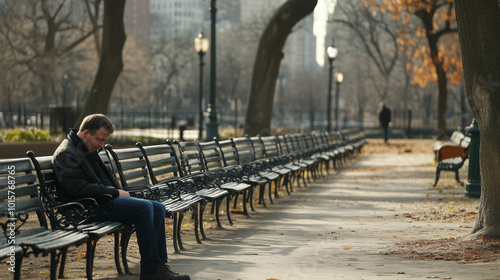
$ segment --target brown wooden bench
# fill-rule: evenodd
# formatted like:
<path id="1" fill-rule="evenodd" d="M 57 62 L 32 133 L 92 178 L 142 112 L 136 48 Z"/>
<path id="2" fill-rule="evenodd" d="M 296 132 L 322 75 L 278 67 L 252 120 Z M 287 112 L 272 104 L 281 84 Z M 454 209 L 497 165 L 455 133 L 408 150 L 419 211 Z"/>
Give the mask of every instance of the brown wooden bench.
<path id="1" fill-rule="evenodd" d="M 470 141 L 470 137 L 466 136 L 460 131 L 454 131 L 451 136 L 449 141 L 438 141 L 434 144 L 433 149 L 435 156 L 435 162 L 439 162 L 443 160 L 456 157 L 464 153 L 465 150 L 468 149 Z"/>

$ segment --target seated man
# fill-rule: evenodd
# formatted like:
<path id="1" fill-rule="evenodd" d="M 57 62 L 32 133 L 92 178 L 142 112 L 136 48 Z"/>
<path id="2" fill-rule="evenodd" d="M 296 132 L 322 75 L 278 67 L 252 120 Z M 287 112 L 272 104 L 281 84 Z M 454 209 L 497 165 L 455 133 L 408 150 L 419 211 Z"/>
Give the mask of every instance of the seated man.
<path id="1" fill-rule="evenodd" d="M 163 280 L 167 279 L 190 280 L 190 276 L 173 273 L 167 264 L 167 255 L 165 229 L 165 206 L 158 202 L 130 197 L 129 193 L 121 188 L 115 178 L 101 160 L 98 154 L 98 150 L 103 148 L 105 143 L 114 130 L 114 126 L 106 116 L 101 114 L 95 114 L 85 117 L 78 131 L 72 130 L 62 142 L 53 155 L 53 166 L 56 177 L 57 191 L 60 198 L 67 201 L 88 197 L 98 198 L 104 194 L 112 195 L 112 200 L 101 205 L 103 210 L 95 214 L 94 220 L 108 220 L 120 222 L 124 224 L 135 224 L 136 233 L 141 257 L 141 267 L 140 280 Z"/>

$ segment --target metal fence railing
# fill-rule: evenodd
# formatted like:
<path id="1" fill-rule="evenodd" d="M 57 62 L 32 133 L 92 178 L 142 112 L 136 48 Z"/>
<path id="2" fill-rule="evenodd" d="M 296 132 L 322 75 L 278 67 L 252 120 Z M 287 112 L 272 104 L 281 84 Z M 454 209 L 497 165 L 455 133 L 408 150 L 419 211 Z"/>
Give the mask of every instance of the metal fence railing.
<path id="1" fill-rule="evenodd" d="M 197 129 L 198 121 L 198 112 L 194 105 L 193 108 L 182 108 L 168 109 L 164 111 L 138 107 L 133 109 L 111 108 L 106 113 L 113 121 L 118 129 L 139 128 L 176 129 L 182 126 L 189 129 Z M 74 107 L 53 106 L 55 107 L 32 109 L 25 106 L 17 106 L 9 108 L 0 108 L 0 129 L 19 127 L 34 127 L 49 130 L 53 133 L 67 130 L 74 125 L 77 115 Z M 437 125 L 437 120 L 435 115 L 424 109 L 420 110 L 392 110 L 392 116 L 393 130 L 398 131 L 405 137 L 409 137 L 417 135 L 434 136 Z M 326 128 L 326 115 L 325 110 L 319 110 L 313 113 L 302 110 L 277 110 L 273 115 L 272 128 L 281 128 L 285 131 L 301 131 L 322 130 Z M 367 110 L 361 114 L 355 110 L 340 110 L 338 118 L 332 116 L 332 128 L 350 128 L 379 129 L 379 124 L 376 110 Z M 225 128 L 237 126 L 241 127 L 244 121 L 244 112 L 235 113 L 229 110 L 219 110 L 219 127 Z M 452 131 L 460 127 L 468 126 L 471 122 L 472 116 L 470 112 L 462 113 L 452 112 L 447 115 L 447 130 Z M 338 119 L 338 125 L 334 122 Z"/>

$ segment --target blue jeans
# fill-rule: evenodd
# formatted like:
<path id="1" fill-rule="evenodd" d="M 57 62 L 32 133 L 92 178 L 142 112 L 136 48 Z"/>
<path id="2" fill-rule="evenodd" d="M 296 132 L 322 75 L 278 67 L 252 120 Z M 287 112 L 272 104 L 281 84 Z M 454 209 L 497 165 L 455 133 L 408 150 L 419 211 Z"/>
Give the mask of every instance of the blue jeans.
<path id="1" fill-rule="evenodd" d="M 141 257 L 141 272 L 148 272 L 154 270 L 157 266 L 163 262 L 167 262 L 167 253 L 165 229 L 165 206 L 159 202 L 131 197 L 118 197 L 112 200 L 111 220 L 123 223 L 128 225 L 133 224 L 136 230 L 137 240 Z"/>

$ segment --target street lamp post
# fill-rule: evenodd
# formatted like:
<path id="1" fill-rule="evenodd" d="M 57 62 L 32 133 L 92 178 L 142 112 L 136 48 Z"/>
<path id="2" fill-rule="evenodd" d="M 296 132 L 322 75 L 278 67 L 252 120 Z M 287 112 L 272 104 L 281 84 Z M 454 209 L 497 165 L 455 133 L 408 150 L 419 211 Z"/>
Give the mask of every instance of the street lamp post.
<path id="1" fill-rule="evenodd" d="M 212 44 L 210 56 L 210 102 L 208 110 L 209 120 L 207 124 L 207 139 L 213 139 L 214 137 L 218 137 L 218 125 L 217 121 L 216 100 L 216 15 L 217 9 L 215 0 L 211 0 L 211 5 L 210 9 L 211 15 L 211 44 Z"/>
<path id="2" fill-rule="evenodd" d="M 335 74 L 336 87 L 335 104 L 335 121 L 336 123 L 335 130 L 337 130 L 339 129 L 338 122 L 339 124 L 338 117 L 338 110 L 339 104 L 338 106 L 339 98 L 339 87 L 343 80 L 343 74 L 339 72 Z"/>
<path id="3" fill-rule="evenodd" d="M 201 31 L 194 40 L 194 45 L 195 51 L 199 54 L 200 62 L 199 67 L 200 65 L 199 84 L 199 130 L 198 139 L 202 140 L 203 130 L 203 121 L 204 119 L 202 106 L 203 94 L 203 68 L 204 64 L 203 59 L 204 54 L 206 53 L 209 47 L 209 43 L 208 38 L 204 37 Z"/>
<path id="4" fill-rule="evenodd" d="M 333 66 L 333 62 L 336 57 L 338 53 L 338 50 L 333 44 L 327 48 L 327 52 L 329 63 L 329 76 L 328 93 L 327 98 L 328 96 L 327 103 L 327 131 L 330 132 L 331 130 L 331 101 L 332 95 L 331 97 L 332 91 L 332 86 Z"/>

